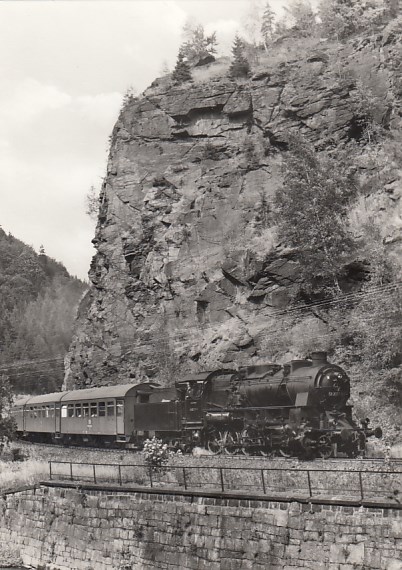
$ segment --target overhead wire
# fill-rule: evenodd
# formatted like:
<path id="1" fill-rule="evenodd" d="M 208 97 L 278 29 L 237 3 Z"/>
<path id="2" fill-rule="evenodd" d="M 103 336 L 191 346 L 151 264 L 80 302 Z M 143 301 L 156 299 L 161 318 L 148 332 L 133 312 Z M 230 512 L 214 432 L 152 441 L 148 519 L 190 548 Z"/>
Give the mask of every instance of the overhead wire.
<path id="1" fill-rule="evenodd" d="M 383 300 L 389 298 L 393 292 L 401 287 L 402 281 L 377 286 L 356 293 L 352 293 L 341 295 L 336 298 L 325 299 L 320 301 L 286 308 L 268 313 L 267 317 L 272 318 L 276 316 L 294 315 L 299 312 L 308 311 L 313 309 L 346 303 L 352 303 L 367 297 L 375 295 L 379 299 Z M 143 348 L 150 350 L 155 341 L 167 339 L 171 342 L 177 343 L 185 341 L 192 332 L 194 336 L 203 335 L 211 329 L 216 329 L 217 334 L 224 323 L 209 323 L 192 326 L 185 325 L 179 330 L 161 334 L 154 334 L 148 333 L 150 337 L 149 341 L 146 345 L 142 339 L 139 344 L 134 340 L 118 344 L 122 350 L 137 350 Z M 22 361 L 14 361 L 10 363 L 4 363 L 0 365 L 0 372 L 11 372 L 13 376 L 18 375 L 18 371 L 29 366 L 34 366 L 38 372 L 37 366 L 43 364 L 63 364 L 65 355 L 57 355 L 50 358 L 31 359 Z M 258 331 L 254 336 L 259 340 L 277 336 L 279 331 L 284 329 L 283 325 L 280 330 L 277 329 L 269 331 Z M 311 339 L 331 336 L 335 336 L 338 334 L 335 331 L 331 332 L 322 333 L 317 337 L 310 337 Z M 375 316 L 360 317 L 360 322 L 371 323 Z M 48 367 L 39 371 L 50 371 Z M 295 324 L 287 322 L 290 326 Z M 393 316 L 387 314 L 382 316 Z"/>

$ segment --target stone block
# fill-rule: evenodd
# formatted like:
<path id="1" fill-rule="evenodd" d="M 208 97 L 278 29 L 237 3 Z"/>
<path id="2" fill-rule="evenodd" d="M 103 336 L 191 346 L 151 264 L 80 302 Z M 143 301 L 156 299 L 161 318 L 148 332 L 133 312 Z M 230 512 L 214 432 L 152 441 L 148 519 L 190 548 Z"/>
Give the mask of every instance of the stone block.
<path id="1" fill-rule="evenodd" d="M 364 543 L 358 544 L 332 544 L 330 547 L 330 558 L 331 562 L 345 563 L 352 564 L 363 564 L 364 560 Z"/>
<path id="2" fill-rule="evenodd" d="M 381 557 L 381 564 L 380 568 L 384 570 L 402 570 L 402 561 L 399 557 L 399 559 L 393 558 L 387 558 Z"/>
<path id="3" fill-rule="evenodd" d="M 391 523 L 390 536 L 396 538 L 402 538 L 402 519 L 396 519 L 398 520 L 393 520 Z"/>
<path id="4" fill-rule="evenodd" d="M 289 513 L 283 510 L 281 510 L 274 513 L 274 519 L 273 524 L 279 527 L 287 527 L 289 518 Z"/>
<path id="5" fill-rule="evenodd" d="M 300 547 L 299 554 L 299 560 L 307 560 L 320 562 L 324 562 L 330 560 L 330 550 L 329 546 L 318 543 L 317 544 L 315 541 L 303 542 Z"/>

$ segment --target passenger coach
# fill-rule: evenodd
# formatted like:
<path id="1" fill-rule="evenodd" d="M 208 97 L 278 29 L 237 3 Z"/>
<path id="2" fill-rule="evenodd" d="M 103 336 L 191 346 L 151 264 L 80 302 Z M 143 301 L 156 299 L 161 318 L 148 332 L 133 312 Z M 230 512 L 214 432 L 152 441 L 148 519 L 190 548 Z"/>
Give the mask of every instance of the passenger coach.
<path id="1" fill-rule="evenodd" d="M 17 431 L 20 437 L 42 441 L 57 441 L 61 443 L 80 443 L 101 444 L 126 443 L 130 441 L 136 427 L 134 415 L 135 405 L 148 402 L 150 394 L 157 385 L 148 383 L 136 384 L 129 384 L 54 393 L 38 396 L 26 397 L 16 400 L 11 412 L 17 423 Z"/>

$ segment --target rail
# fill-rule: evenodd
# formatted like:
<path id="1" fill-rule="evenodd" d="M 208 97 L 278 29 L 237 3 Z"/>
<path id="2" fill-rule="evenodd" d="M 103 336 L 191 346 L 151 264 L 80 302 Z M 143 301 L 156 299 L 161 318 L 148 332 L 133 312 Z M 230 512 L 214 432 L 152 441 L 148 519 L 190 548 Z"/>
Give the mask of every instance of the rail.
<path id="1" fill-rule="evenodd" d="M 175 466 L 169 466 L 156 471 L 151 470 L 146 464 L 83 463 L 51 460 L 49 464 L 49 478 L 53 481 L 73 481 L 77 483 L 112 484 L 122 486 L 137 486 L 149 488 L 195 490 L 229 492 L 239 492 L 264 495 L 278 498 L 291 495 L 293 497 L 372 501 L 402 506 L 402 470 L 395 471 L 375 470 L 342 470 L 276 467 L 268 467 Z"/>

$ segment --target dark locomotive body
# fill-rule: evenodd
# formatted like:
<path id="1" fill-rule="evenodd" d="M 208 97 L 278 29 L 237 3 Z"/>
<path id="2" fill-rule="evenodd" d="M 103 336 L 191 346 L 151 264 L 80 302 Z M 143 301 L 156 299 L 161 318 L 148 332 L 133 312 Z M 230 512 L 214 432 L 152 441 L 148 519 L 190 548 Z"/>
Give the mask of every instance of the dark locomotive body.
<path id="1" fill-rule="evenodd" d="M 328 362 L 324 352 L 315 352 L 310 360 L 295 360 L 283 366 L 269 364 L 242 368 L 238 371 L 222 370 L 177 382 L 177 388 L 182 406 L 182 432 L 189 439 L 198 440 L 213 452 L 247 453 L 267 455 L 276 454 L 285 456 L 324 457 L 340 454 L 355 456 L 364 453 L 367 437 L 375 434 L 381 436 L 381 430 L 373 432 L 365 425 L 358 426 L 352 418 L 352 408 L 347 404 L 350 394 L 350 381 L 343 369 Z"/>
<path id="2" fill-rule="evenodd" d="M 145 439 L 155 436 L 167 442 L 173 447 L 189 450 L 196 446 L 203 446 L 214 452 L 293 456 L 310 458 L 344 454 L 352 457 L 364 453 L 367 437 L 374 434 L 379 438 L 381 430 L 370 431 L 366 423 L 360 426 L 354 422 L 348 401 L 350 393 L 350 380 L 341 368 L 328 362 L 325 353 L 317 352 L 308 360 L 295 360 L 283 366 L 268 364 L 240 368 L 239 370 L 219 370 L 191 375 L 177 382 L 175 387 L 165 388 L 149 383 L 83 390 L 26 398 L 16 402 L 12 412 L 17 421 L 20 436 L 42 440 L 56 439 L 64 443 L 95 443 L 139 448 Z"/>

